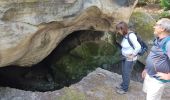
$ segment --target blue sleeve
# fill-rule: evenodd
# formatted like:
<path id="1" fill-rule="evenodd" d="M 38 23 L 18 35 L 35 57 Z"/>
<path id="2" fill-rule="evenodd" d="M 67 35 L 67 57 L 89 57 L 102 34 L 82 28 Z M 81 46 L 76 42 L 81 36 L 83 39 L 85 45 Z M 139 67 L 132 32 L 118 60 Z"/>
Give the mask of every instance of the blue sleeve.
<path id="1" fill-rule="evenodd" d="M 170 42 L 169 40 L 166 44 L 166 51 L 168 52 L 166 52 L 170 60 Z"/>

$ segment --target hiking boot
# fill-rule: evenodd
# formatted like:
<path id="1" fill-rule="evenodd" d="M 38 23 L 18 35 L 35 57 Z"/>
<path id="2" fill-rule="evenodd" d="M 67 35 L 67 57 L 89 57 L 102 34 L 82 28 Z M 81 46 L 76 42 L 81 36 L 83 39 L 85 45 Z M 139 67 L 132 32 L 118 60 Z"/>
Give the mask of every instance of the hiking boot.
<path id="1" fill-rule="evenodd" d="M 119 94 L 126 94 L 127 92 L 122 89 L 117 89 L 116 93 L 117 92 Z"/>
<path id="2" fill-rule="evenodd" d="M 116 89 L 122 89 L 122 87 L 123 86 L 120 85 L 116 86 Z"/>

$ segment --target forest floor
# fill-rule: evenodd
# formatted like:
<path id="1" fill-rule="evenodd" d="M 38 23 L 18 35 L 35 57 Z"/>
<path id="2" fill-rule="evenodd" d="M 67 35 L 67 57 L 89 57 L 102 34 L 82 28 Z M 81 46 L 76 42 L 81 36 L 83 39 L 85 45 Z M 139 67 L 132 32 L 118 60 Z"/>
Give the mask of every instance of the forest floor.
<path id="1" fill-rule="evenodd" d="M 150 14 L 159 14 L 163 12 L 164 11 L 162 7 L 161 9 L 161 6 L 158 4 L 147 4 L 147 5 L 139 7 L 135 7 L 138 8 L 143 9 L 145 11 Z"/>

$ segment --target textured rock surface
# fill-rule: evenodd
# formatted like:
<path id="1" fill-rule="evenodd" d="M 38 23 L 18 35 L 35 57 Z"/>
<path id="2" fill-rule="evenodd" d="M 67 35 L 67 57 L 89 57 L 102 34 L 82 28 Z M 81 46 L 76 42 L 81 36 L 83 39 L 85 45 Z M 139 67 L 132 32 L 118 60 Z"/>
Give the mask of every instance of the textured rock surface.
<path id="1" fill-rule="evenodd" d="M 0 25 L 1 23 L 0 30 L 0 67 L 9 65 L 30 66 L 39 62 L 47 56 L 67 35 L 77 30 L 95 29 L 101 31 L 109 31 L 114 30 L 115 23 L 121 20 L 128 21 L 135 4 L 136 4 L 135 0 L 93 0 L 70 0 L 72 1 L 64 0 L 0 0 Z"/>
<path id="2" fill-rule="evenodd" d="M 104 70 L 100 68 L 97 68 L 95 71 L 89 74 L 78 83 L 73 85 L 72 86 L 63 88 L 63 89 L 50 92 L 43 92 L 45 93 L 39 92 L 34 92 L 26 91 L 10 88 L 4 87 L 0 87 L 0 100 L 145 100 L 145 95 L 142 91 L 142 84 L 137 82 L 131 81 L 130 88 L 130 89 L 128 93 L 124 95 L 120 95 L 116 94 L 115 90 L 115 86 L 119 84 L 121 81 L 121 76 L 117 74 Z M 164 92 L 163 99 L 161 100 L 169 100 L 170 96 L 169 94 L 170 92 L 170 83 L 166 88 Z"/>

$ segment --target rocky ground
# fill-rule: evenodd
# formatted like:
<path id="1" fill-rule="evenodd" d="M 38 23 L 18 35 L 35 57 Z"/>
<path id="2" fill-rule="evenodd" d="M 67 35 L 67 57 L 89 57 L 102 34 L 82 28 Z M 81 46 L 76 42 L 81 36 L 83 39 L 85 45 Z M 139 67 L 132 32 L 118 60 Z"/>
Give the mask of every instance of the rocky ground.
<path id="1" fill-rule="evenodd" d="M 54 91 L 42 92 L 37 92 L 25 91 L 7 87 L 0 87 L 0 100 L 145 100 L 145 95 L 142 91 L 142 83 L 131 81 L 130 88 L 128 93 L 124 95 L 118 95 L 115 90 L 115 86 L 119 84 L 121 81 L 121 76 L 115 73 L 110 72 L 102 69 L 101 68 L 97 68 L 97 69 L 89 74 L 85 77 L 78 83 L 71 85 L 73 86 L 62 88 L 64 89 Z M 169 83 L 164 92 L 163 99 L 161 100 L 169 100 L 170 96 L 170 85 Z"/>

